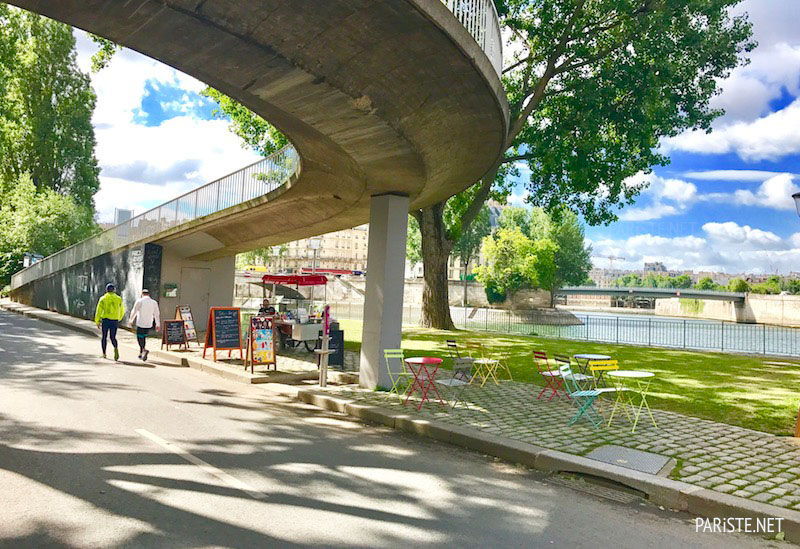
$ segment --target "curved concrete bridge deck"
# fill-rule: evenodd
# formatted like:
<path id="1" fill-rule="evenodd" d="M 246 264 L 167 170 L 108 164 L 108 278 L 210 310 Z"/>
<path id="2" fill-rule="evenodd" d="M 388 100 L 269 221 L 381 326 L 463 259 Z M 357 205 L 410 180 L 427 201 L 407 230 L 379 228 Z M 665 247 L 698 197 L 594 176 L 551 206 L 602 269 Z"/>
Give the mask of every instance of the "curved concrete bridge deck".
<path id="1" fill-rule="evenodd" d="M 388 193 L 406 194 L 415 209 L 441 200 L 460 191 L 484 174 L 502 151 L 509 111 L 497 70 L 475 39 L 486 43 L 490 34 L 483 28 L 471 34 L 450 10 L 490 6 L 490 1 L 428 0 L 213 0 L 13 0 L 8 2 L 103 36 L 159 60 L 201 80 L 241 102 L 286 133 L 298 152 L 303 166 L 297 178 L 246 208 L 236 208 L 182 225 L 158 242 L 184 247 L 193 259 L 212 260 L 239 252 L 350 227 L 369 221 L 370 196 Z M 480 15 L 483 25 L 498 25 L 493 11 Z M 497 66 L 497 52 L 490 52 Z"/>

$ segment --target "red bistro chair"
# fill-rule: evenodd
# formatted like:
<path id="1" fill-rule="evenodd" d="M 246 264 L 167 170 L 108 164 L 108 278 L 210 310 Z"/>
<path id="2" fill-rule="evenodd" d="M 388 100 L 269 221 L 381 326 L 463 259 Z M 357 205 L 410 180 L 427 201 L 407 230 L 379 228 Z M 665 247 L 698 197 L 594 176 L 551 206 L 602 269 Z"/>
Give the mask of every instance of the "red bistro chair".
<path id="1" fill-rule="evenodd" d="M 543 378 L 545 382 L 545 386 L 536 398 L 540 400 L 548 389 L 551 391 L 548 401 L 551 401 L 553 397 L 559 395 L 559 391 L 563 392 L 564 396 L 569 398 L 563 386 L 563 380 L 560 371 L 551 369 L 549 363 L 546 353 L 542 351 L 533 351 L 534 362 L 540 374 Z"/>

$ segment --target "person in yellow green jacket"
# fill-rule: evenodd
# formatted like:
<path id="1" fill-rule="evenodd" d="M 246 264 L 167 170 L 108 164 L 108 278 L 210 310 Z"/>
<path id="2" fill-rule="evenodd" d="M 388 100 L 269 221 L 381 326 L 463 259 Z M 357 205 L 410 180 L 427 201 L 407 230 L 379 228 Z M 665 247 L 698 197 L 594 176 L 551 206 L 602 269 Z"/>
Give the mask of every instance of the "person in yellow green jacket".
<path id="1" fill-rule="evenodd" d="M 125 312 L 124 305 L 121 297 L 115 293 L 115 287 L 112 283 L 106 284 L 106 293 L 99 300 L 97 306 L 94 320 L 97 326 L 102 329 L 102 334 L 101 345 L 103 358 L 106 358 L 107 340 L 109 336 L 114 349 L 114 360 L 119 360 L 119 354 L 118 345 L 116 337 L 119 321 L 121 321 Z"/>

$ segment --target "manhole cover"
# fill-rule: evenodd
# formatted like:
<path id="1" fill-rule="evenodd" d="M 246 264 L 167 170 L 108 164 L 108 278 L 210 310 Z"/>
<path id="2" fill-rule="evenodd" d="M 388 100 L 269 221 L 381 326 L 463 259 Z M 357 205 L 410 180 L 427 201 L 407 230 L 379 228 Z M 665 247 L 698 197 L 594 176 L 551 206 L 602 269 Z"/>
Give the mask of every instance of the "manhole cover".
<path id="1" fill-rule="evenodd" d="M 606 445 L 595 449 L 585 456 L 585 457 L 606 463 L 623 467 L 641 472 L 657 475 L 665 468 L 672 459 L 668 457 L 615 445 Z"/>

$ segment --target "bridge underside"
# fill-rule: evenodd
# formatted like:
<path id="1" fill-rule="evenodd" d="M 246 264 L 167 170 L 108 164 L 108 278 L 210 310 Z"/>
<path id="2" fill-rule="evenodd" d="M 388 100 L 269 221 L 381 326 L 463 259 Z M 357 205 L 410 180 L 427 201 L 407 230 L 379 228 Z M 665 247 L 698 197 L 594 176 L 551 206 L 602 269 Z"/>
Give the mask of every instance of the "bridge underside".
<path id="1" fill-rule="evenodd" d="M 214 259 L 247 250 L 350 227 L 369 221 L 369 197 L 387 192 L 408 194 L 411 207 L 417 208 L 445 199 L 482 177 L 502 151 L 507 119 L 507 104 L 497 74 L 473 38 L 439 0 L 328 0 L 321 2 L 274 0 L 59 0 L 11 0 L 11 4 L 35 11 L 110 39 L 159 60 L 201 80 L 240 101 L 284 132 L 298 149 L 303 167 L 296 181 L 264 200 L 223 216 L 187 224 L 159 244 L 193 235 L 187 242 L 196 246 L 198 259 Z"/>
<path id="2" fill-rule="evenodd" d="M 679 298 L 728 301 L 742 305 L 745 301 L 745 293 L 707 291 L 690 289 L 646 288 L 583 287 L 561 288 L 553 293 L 560 295 L 603 295 L 621 298 L 630 297 L 655 298 Z"/>

